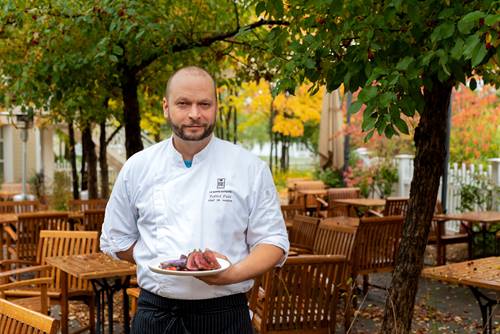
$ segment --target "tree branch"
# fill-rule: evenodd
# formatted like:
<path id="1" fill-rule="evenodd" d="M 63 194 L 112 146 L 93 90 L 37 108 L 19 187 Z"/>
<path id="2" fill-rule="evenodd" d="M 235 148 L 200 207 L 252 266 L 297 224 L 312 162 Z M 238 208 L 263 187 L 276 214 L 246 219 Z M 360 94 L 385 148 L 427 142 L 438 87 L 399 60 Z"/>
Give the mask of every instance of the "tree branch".
<path id="1" fill-rule="evenodd" d="M 205 47 L 210 45 L 218 41 L 222 41 L 235 36 L 239 33 L 249 31 L 265 25 L 272 25 L 276 26 L 280 25 L 284 26 L 288 26 L 289 22 L 281 20 L 269 20 L 259 19 L 261 20 L 252 23 L 246 26 L 230 31 L 212 35 L 201 39 L 196 41 L 191 41 L 181 42 L 172 46 L 172 53 L 180 52 L 199 47 Z M 135 71 L 140 71 L 148 66 L 157 59 L 164 54 L 163 48 L 158 50 L 158 51 L 154 53 L 148 58 L 144 59 L 141 63 L 134 67 Z"/>
<path id="2" fill-rule="evenodd" d="M 107 146 L 118 132 L 122 129 L 123 125 L 121 123 L 111 134 L 106 141 L 105 144 Z"/>

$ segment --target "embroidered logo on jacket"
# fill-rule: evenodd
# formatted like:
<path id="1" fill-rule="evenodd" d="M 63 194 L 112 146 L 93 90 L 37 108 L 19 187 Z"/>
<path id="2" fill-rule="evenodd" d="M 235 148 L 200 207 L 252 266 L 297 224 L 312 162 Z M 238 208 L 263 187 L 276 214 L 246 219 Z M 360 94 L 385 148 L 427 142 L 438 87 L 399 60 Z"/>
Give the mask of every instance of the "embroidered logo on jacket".
<path id="1" fill-rule="evenodd" d="M 232 190 L 226 190 L 226 182 L 225 178 L 217 178 L 216 187 L 217 190 L 209 190 L 209 193 L 208 202 L 232 202 Z"/>

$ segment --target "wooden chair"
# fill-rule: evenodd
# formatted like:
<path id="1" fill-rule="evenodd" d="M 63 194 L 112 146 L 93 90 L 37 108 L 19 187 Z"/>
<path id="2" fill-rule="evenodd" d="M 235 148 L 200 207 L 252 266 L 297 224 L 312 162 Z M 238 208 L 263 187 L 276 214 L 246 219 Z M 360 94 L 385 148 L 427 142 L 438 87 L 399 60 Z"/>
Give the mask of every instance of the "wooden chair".
<path id="1" fill-rule="evenodd" d="M 352 277 L 354 282 L 358 275 L 363 275 L 363 293 L 367 294 L 369 282 L 367 274 L 378 272 L 387 272 L 393 270 L 398 250 L 402 235 L 403 222 L 404 220 L 403 216 L 388 216 L 386 217 L 369 217 L 361 218 L 359 226 L 356 233 L 353 249 L 352 260 Z"/>
<path id="2" fill-rule="evenodd" d="M 56 334 L 59 327 L 59 321 L 40 313 L 28 309 L 3 299 L 0 299 L 0 333 L 5 334 Z"/>
<path id="3" fill-rule="evenodd" d="M 405 216 L 407 212 L 408 208 L 408 198 L 387 197 L 386 203 L 382 212 L 371 210 L 368 211 L 370 215 L 379 217 L 390 216 Z"/>
<path id="4" fill-rule="evenodd" d="M 107 204 L 107 199 L 90 199 L 88 200 L 70 200 L 68 204 L 70 210 L 73 211 L 79 211 L 83 212 L 87 210 L 105 209 Z"/>
<path id="5" fill-rule="evenodd" d="M 17 304 L 37 312 L 48 314 L 48 307 L 50 303 L 48 295 L 48 286 L 52 284 L 53 278 L 47 273 L 51 271 L 51 266 L 46 266 L 39 266 L 34 270 L 29 271 L 30 274 L 34 274 L 33 278 L 19 280 L 13 282 L 9 282 L 10 273 L 6 272 L 0 273 L 1 280 L 3 281 L 0 285 L 0 298 L 7 299 L 7 297 L 5 292 L 22 288 L 36 289 L 36 290 L 40 291 L 40 295 L 32 297 L 17 297 L 11 301 Z"/>
<path id="6" fill-rule="evenodd" d="M 98 231 L 100 235 L 101 231 L 102 225 L 104 221 L 105 210 L 103 209 L 90 209 L 84 211 L 83 222 L 83 229 L 89 231 Z"/>
<path id="7" fill-rule="evenodd" d="M 293 199 L 289 201 L 289 204 L 299 204 L 303 205 L 305 210 L 312 208 L 315 209 L 316 207 L 316 201 L 315 197 L 311 196 L 299 196 L 297 192 L 301 190 L 318 190 L 325 189 L 326 185 L 321 181 L 316 180 L 312 181 L 296 181 L 293 188 L 289 189 L 289 198 Z"/>
<path id="8" fill-rule="evenodd" d="M 290 204 L 294 203 L 295 199 L 295 195 L 296 195 L 295 191 L 295 187 L 297 182 L 310 181 L 310 179 L 304 178 L 288 178 L 286 181 L 287 190 L 288 194 L 288 204 Z"/>
<path id="9" fill-rule="evenodd" d="M 442 265 L 446 264 L 446 246 L 452 244 L 459 244 L 463 243 L 467 244 L 468 252 L 468 258 L 471 259 L 472 257 L 472 248 L 471 237 L 466 231 L 462 231 L 458 233 L 451 234 L 447 234 L 446 225 L 447 220 L 439 218 L 435 216 L 431 223 L 431 226 L 428 239 L 428 244 L 432 244 L 436 245 L 436 265 Z M 436 201 L 435 215 L 443 214 L 443 210 L 440 201 Z"/>
<path id="10" fill-rule="evenodd" d="M 311 254 L 314 245 L 316 234 L 320 220 L 318 217 L 311 217 L 303 215 L 296 215 L 293 219 L 289 237 L 290 243 L 290 250 L 293 251 L 304 254 Z"/>
<path id="11" fill-rule="evenodd" d="M 298 204 L 290 204 L 286 205 L 281 205 L 281 211 L 287 227 L 287 229 L 290 229 L 293 224 L 293 219 L 296 215 L 300 214 L 304 215 L 305 214 L 303 206 Z"/>
<path id="12" fill-rule="evenodd" d="M 137 302 L 140 294 L 140 290 L 142 290 L 138 287 L 134 287 L 132 288 L 128 288 L 127 287 L 126 292 L 129 297 L 130 305 L 130 315 L 132 318 L 135 314 L 137 309 Z"/>
<path id="13" fill-rule="evenodd" d="M 316 255 L 341 255 L 346 257 L 347 262 L 343 281 L 345 282 L 345 285 L 340 287 L 344 301 L 344 320 L 345 332 L 348 332 L 351 322 L 351 314 L 352 316 L 351 303 L 352 291 L 353 287 L 349 279 L 351 272 L 351 260 L 357 228 L 353 226 L 338 225 L 324 222 L 322 221 L 319 225 L 313 249 L 313 253 Z"/>
<path id="14" fill-rule="evenodd" d="M 5 272 L 0 273 L 0 277 L 4 278 L 7 277 L 11 278 L 18 277 L 18 273 L 24 273 L 39 270 L 40 267 L 46 267 L 46 258 L 50 257 L 61 256 L 79 255 L 97 253 L 98 249 L 98 231 L 51 231 L 45 230 L 40 232 L 40 237 L 37 249 L 36 262 L 13 260 L 6 260 L 0 261 L 0 265 Z M 70 276 L 68 279 L 68 286 L 70 299 L 75 300 L 82 300 L 88 305 L 90 317 L 88 329 L 94 334 L 95 327 L 94 294 L 89 280 L 79 279 Z M 66 303 L 62 300 L 61 281 L 60 269 L 50 267 L 53 279 L 48 288 L 48 293 L 51 303 L 61 304 L 61 313 L 68 314 L 68 309 L 65 308 Z M 18 289 L 5 291 L 6 297 L 31 296 L 36 296 L 41 293 L 34 289 Z M 16 264 L 16 270 L 10 267 Z M 19 265 L 24 265 L 26 268 L 19 268 Z"/>
<path id="15" fill-rule="evenodd" d="M 313 253 L 317 255 L 345 255 L 347 260 L 351 259 L 352 252 L 357 228 L 352 226 L 347 226 L 331 224 L 327 224 L 323 222 L 320 222 L 313 247 Z"/>
<path id="16" fill-rule="evenodd" d="M 356 198 L 360 198 L 360 188 L 356 187 L 349 187 L 345 188 L 331 188 L 327 189 L 327 193 L 326 200 L 321 198 L 317 198 L 317 210 L 323 218 L 331 217 L 344 216 L 349 216 L 348 205 L 343 205 L 335 204 L 333 200 Z"/>
<path id="17" fill-rule="evenodd" d="M 257 279 L 250 297 L 250 308 L 253 312 L 252 322 L 257 332 L 262 334 L 283 333 L 335 333 L 337 304 L 339 295 L 339 288 L 343 283 L 346 260 L 344 256 L 305 255 L 288 258 L 282 268 L 275 268 Z"/>
<path id="18" fill-rule="evenodd" d="M 0 201 L 0 214 L 5 213 L 14 213 L 19 214 L 17 213 L 33 212 L 38 211 L 42 206 L 40 202 L 36 200 L 33 201 L 27 200 L 23 201 Z"/>
<path id="19" fill-rule="evenodd" d="M 36 249 L 39 238 L 39 234 L 41 230 L 70 230 L 70 225 L 68 215 L 67 213 L 59 212 L 36 212 L 32 213 L 27 213 L 19 214 L 15 227 L 11 226 L 5 226 L 4 229 L 6 236 L 6 242 L 7 254 L 9 258 L 13 258 L 21 260 L 35 261 L 36 257 Z"/>

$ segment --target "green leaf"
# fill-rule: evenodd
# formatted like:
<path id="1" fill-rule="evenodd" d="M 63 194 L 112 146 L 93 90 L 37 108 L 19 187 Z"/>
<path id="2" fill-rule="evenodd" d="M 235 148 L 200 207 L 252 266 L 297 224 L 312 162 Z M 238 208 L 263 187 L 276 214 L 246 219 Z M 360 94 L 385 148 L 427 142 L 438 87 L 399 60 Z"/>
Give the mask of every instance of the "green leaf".
<path id="1" fill-rule="evenodd" d="M 500 14 L 490 14 L 485 17 L 485 21 L 484 21 L 487 26 L 491 26 L 498 22 L 500 22 Z"/>
<path id="2" fill-rule="evenodd" d="M 364 141 L 365 143 L 369 141 L 373 136 L 374 135 L 374 131 L 373 130 L 371 131 L 365 136 Z"/>
<path id="3" fill-rule="evenodd" d="M 414 62 L 414 58 L 409 56 L 407 56 L 400 60 L 396 66 L 396 69 L 400 71 L 405 71 L 408 69 L 409 65 L 413 63 Z"/>
<path id="4" fill-rule="evenodd" d="M 284 8 L 283 4 L 281 0 L 268 0 L 268 4 L 267 9 L 274 17 L 279 17 L 283 16 L 284 12 Z"/>
<path id="5" fill-rule="evenodd" d="M 455 26 L 453 22 L 445 22 L 435 28 L 431 35 L 431 41 L 434 42 L 441 40 L 446 39 L 452 36 L 455 30 Z"/>
<path id="6" fill-rule="evenodd" d="M 392 118 L 392 121 L 399 131 L 404 134 L 409 134 L 409 130 L 407 125 L 405 121 L 401 119 L 399 115 L 397 115 L 397 117 Z"/>
<path id="7" fill-rule="evenodd" d="M 377 86 L 369 86 L 362 89 L 358 97 L 359 100 L 363 102 L 366 102 L 374 98 L 377 94 L 378 90 Z"/>
<path id="8" fill-rule="evenodd" d="M 471 22 L 476 23 L 480 18 L 484 18 L 486 14 L 483 12 L 479 11 L 475 11 L 467 14 L 459 21 L 462 22 L 467 23 Z"/>
<path id="9" fill-rule="evenodd" d="M 461 38 L 457 38 L 454 46 L 450 52 L 451 57 L 456 60 L 460 59 L 463 54 L 464 50 L 464 42 Z"/>
<path id="10" fill-rule="evenodd" d="M 422 65 L 427 66 L 428 66 L 431 60 L 434 56 L 435 52 L 433 51 L 429 51 L 423 56 L 422 61 Z"/>
<path id="11" fill-rule="evenodd" d="M 363 104 L 361 101 L 358 100 L 351 104 L 348 110 L 348 114 L 351 115 L 357 113 L 360 109 Z"/>
<path id="12" fill-rule="evenodd" d="M 384 133 L 386 137 L 390 139 L 391 138 L 396 134 L 396 133 L 392 125 L 388 124 L 385 128 Z"/>
<path id="13" fill-rule="evenodd" d="M 474 27 L 475 23 L 478 23 L 479 19 L 485 16 L 486 15 L 482 12 L 478 11 L 474 11 L 465 15 L 458 23 L 457 26 L 458 30 L 463 34 L 469 34 L 473 27 Z"/>
<path id="14" fill-rule="evenodd" d="M 371 112 L 370 110 L 366 109 L 363 115 L 362 127 L 363 131 L 367 131 L 373 128 L 377 120 L 377 116 L 376 114 Z"/>
<path id="15" fill-rule="evenodd" d="M 465 59 L 469 59 L 472 58 L 472 55 L 477 46 L 480 42 L 479 36 L 476 34 L 473 35 L 468 37 L 465 42 L 465 47 L 463 53 L 465 57 Z"/>
<path id="16" fill-rule="evenodd" d="M 116 45 L 113 45 L 112 52 L 113 50 L 113 54 L 120 56 L 123 55 L 123 50 L 120 46 Z"/>
<path id="17" fill-rule="evenodd" d="M 379 100 L 380 105 L 383 109 L 384 108 L 388 107 L 391 103 L 393 101 L 396 99 L 396 94 L 393 92 L 386 92 L 382 94 L 381 93 Z"/>
<path id="18" fill-rule="evenodd" d="M 260 1 L 256 6 L 255 12 L 257 17 L 261 15 L 262 13 L 266 11 L 266 6 L 265 2 Z"/>
<path id="19" fill-rule="evenodd" d="M 109 54 L 109 59 L 113 62 L 117 63 L 118 62 L 118 58 L 113 54 L 111 54 L 110 56 Z"/>
<path id="20" fill-rule="evenodd" d="M 476 78 L 471 78 L 469 83 L 469 87 L 473 92 L 477 87 L 477 83 L 475 79 Z"/>
<path id="21" fill-rule="evenodd" d="M 486 55 L 487 54 L 487 50 L 484 44 L 482 43 L 477 45 L 472 54 L 471 64 L 474 67 L 480 64 Z"/>

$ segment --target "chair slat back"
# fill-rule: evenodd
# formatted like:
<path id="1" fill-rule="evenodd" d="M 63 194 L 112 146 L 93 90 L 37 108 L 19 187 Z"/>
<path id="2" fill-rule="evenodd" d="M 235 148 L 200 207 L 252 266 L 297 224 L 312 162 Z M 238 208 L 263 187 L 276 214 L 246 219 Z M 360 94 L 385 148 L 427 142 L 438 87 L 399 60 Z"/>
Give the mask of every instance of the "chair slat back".
<path id="1" fill-rule="evenodd" d="M 290 220 L 291 221 L 296 215 L 300 214 L 304 214 L 304 208 L 302 205 L 298 204 L 289 204 L 287 205 L 281 205 L 281 211 L 285 220 L 286 221 Z"/>
<path id="2" fill-rule="evenodd" d="M 15 304 L 4 299 L 0 299 L 0 333 L 5 334 L 56 334 L 59 326 L 59 321 L 40 313 L 36 312 Z"/>
<path id="3" fill-rule="evenodd" d="M 293 219 L 291 232 L 289 237 L 291 245 L 302 248 L 312 250 L 317 230 L 320 220 L 318 217 L 313 217 L 302 215 L 296 215 Z"/>
<path id="4" fill-rule="evenodd" d="M 19 214 L 16 224 L 15 237 L 17 238 L 8 244 L 13 244 L 12 249 L 13 257 L 22 260 L 36 261 L 36 253 L 40 231 L 45 229 L 52 230 L 68 230 L 70 227 L 67 213 L 59 212 L 52 212 L 48 213 L 44 212 L 36 212 L 32 213 L 27 213 Z"/>
<path id="5" fill-rule="evenodd" d="M 389 271 L 393 269 L 402 235 L 403 222 L 404 220 L 403 216 L 390 216 L 386 217 L 375 217 L 361 218 L 359 226 L 356 232 L 352 256 L 353 273 L 360 274 L 365 274 L 374 272 Z"/>
<path id="6" fill-rule="evenodd" d="M 80 255 L 95 253 L 98 251 L 98 231 L 58 231 L 42 230 L 40 233 L 40 242 L 38 246 L 37 258 L 37 262 L 42 265 L 46 263 L 45 259 L 49 257 L 61 256 Z M 68 274 L 68 285 L 69 289 L 74 289 L 81 290 L 90 289 L 90 285 L 88 280 L 78 279 Z M 61 289 L 60 270 L 54 267 L 51 274 L 54 279 L 52 288 Z"/>
<path id="7" fill-rule="evenodd" d="M 356 187 L 347 187 L 345 188 L 329 188 L 327 191 L 327 199 L 328 207 L 326 211 L 326 217 L 349 216 L 349 209 L 348 211 L 349 206 L 347 205 L 337 204 L 333 202 L 336 200 L 341 199 L 360 198 L 360 188 Z"/>
<path id="8" fill-rule="evenodd" d="M 68 204 L 71 211 L 79 211 L 83 212 L 87 210 L 104 209 L 106 208 L 107 203 L 107 199 L 91 199 L 87 200 L 70 200 Z"/>
<path id="9" fill-rule="evenodd" d="M 408 198 L 392 198 L 390 197 L 386 199 L 386 202 L 383 213 L 384 216 L 396 216 L 400 215 L 405 216 L 407 212 L 408 208 Z"/>
<path id="10" fill-rule="evenodd" d="M 265 294 L 259 333 L 277 332 L 294 333 L 307 333 L 314 330 L 318 332 L 335 333 L 336 309 L 339 293 L 339 288 L 343 283 L 346 260 L 344 256 L 305 255 L 288 258 L 283 267 L 274 269 L 266 274 L 264 280 L 264 288 Z"/>
<path id="11" fill-rule="evenodd" d="M 32 200 L 26 200 L 24 201 L 0 201 L 0 213 L 16 213 L 34 212 L 38 210 L 40 206 L 40 202 L 35 200 L 31 201 Z"/>
<path id="12" fill-rule="evenodd" d="M 329 204 L 334 200 L 340 199 L 344 199 L 359 198 L 360 196 L 360 188 L 356 187 L 347 187 L 345 188 L 330 188 L 327 190 L 327 194 L 329 202 Z"/>
<path id="13" fill-rule="evenodd" d="M 317 255 L 344 255 L 349 260 L 350 260 L 357 228 L 352 226 L 347 226 L 332 224 L 321 222 L 318 229 L 313 249 L 313 253 Z"/>
<path id="14" fill-rule="evenodd" d="M 96 231 L 101 232 L 102 225 L 104 221 L 105 210 L 103 209 L 90 209 L 84 211 L 84 216 L 83 221 L 84 225 L 84 229 L 88 231 Z"/>

